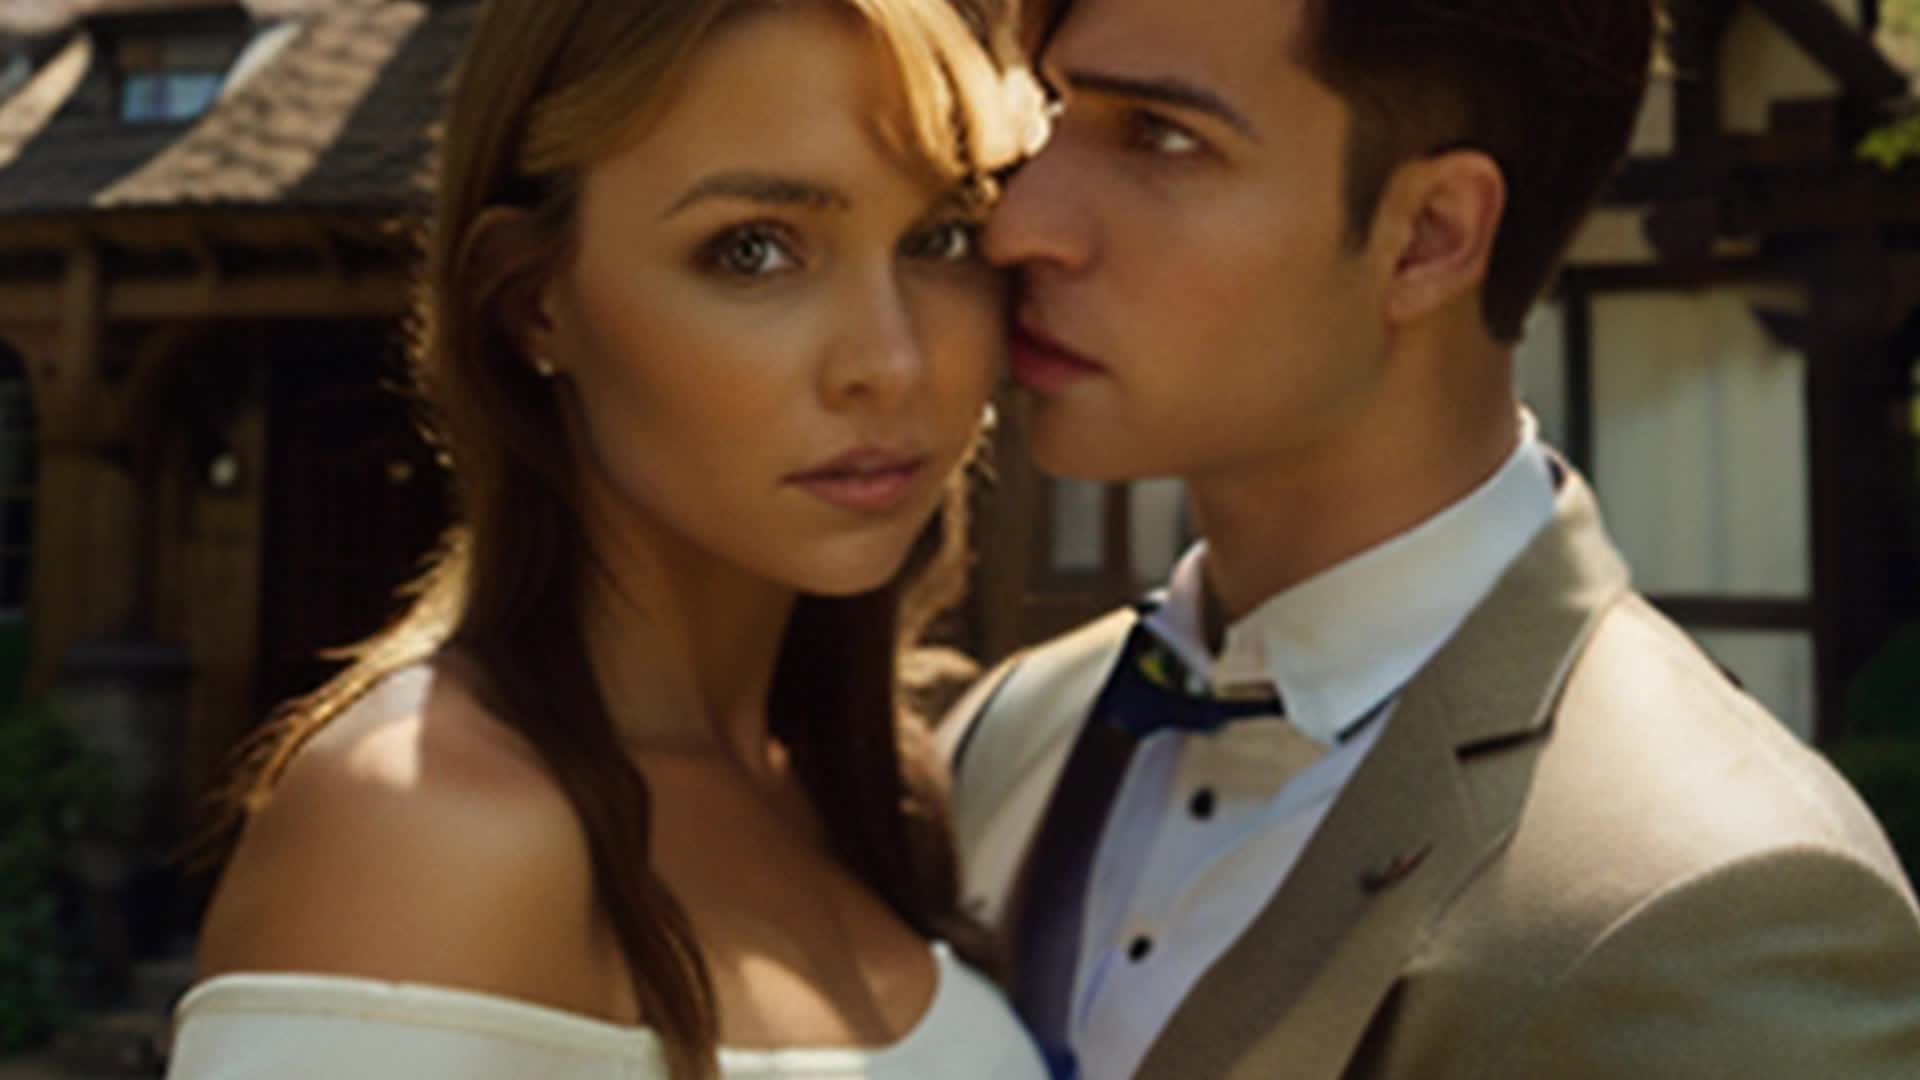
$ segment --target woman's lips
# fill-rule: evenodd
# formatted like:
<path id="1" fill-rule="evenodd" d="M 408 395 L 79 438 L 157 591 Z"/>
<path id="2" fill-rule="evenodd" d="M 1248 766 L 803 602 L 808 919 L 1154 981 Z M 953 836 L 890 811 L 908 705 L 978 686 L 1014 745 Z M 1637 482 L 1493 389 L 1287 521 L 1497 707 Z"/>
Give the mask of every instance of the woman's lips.
<path id="1" fill-rule="evenodd" d="M 884 513 L 900 506 L 914 493 L 929 466 L 927 456 L 866 449 L 843 454 L 822 466 L 788 476 L 787 482 L 832 505 L 860 513 Z"/>
<path id="2" fill-rule="evenodd" d="M 1010 368 L 1014 379 L 1024 387 L 1042 393 L 1056 392 L 1078 381 L 1107 373 L 1103 366 L 1025 326 L 1017 325 L 1012 332 L 1010 342 Z"/>

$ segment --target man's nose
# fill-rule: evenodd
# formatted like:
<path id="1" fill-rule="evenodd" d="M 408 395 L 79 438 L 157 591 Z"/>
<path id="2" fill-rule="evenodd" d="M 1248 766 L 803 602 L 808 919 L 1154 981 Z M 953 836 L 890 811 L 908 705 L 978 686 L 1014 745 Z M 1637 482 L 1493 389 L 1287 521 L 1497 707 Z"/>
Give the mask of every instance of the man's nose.
<path id="1" fill-rule="evenodd" d="M 1032 267 L 1036 264 L 1053 264 L 1070 271 L 1082 269 L 1091 261 L 1098 246 L 1093 209 L 1087 197 L 1091 177 L 1086 167 L 1086 156 L 1064 131 L 1056 129 L 1054 140 L 1040 154 L 1020 167 L 1006 182 L 1002 195 L 989 220 L 983 239 L 983 252 L 993 264 L 1007 268 Z"/>

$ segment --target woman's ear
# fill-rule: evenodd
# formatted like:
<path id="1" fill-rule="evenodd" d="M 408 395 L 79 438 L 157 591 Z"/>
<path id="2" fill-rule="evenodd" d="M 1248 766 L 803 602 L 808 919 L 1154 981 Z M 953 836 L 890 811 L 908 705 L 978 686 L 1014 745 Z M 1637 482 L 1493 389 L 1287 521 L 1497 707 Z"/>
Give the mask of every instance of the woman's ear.
<path id="1" fill-rule="evenodd" d="M 1488 154 L 1464 148 L 1409 163 L 1393 177 L 1384 204 L 1396 227 L 1391 231 L 1393 264 L 1385 295 L 1387 321 L 1397 326 L 1417 322 L 1469 295 L 1477 298 L 1482 292 L 1506 205 L 1506 182 L 1502 169 Z"/>
<path id="2" fill-rule="evenodd" d="M 545 378 L 560 371 L 561 344 L 553 277 L 546 263 L 551 244 L 533 213 L 518 207 L 494 206 L 483 210 L 475 219 L 462 252 L 463 276 L 478 287 L 474 295 L 492 298 L 480 317 L 492 319 L 515 345 L 530 369 Z"/>

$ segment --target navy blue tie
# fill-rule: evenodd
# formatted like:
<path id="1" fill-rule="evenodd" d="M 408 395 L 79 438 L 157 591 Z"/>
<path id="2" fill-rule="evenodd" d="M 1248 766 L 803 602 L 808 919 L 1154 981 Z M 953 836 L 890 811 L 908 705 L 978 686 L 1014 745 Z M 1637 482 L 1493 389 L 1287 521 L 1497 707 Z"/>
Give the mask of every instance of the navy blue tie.
<path id="1" fill-rule="evenodd" d="M 1242 718 L 1281 715 L 1281 703 L 1272 693 L 1248 701 L 1211 698 L 1173 651 L 1142 620 L 1135 624 L 1093 706 L 1090 718 L 1067 762 L 1031 851 L 1015 933 L 1019 953 L 1012 997 L 1043 1051 L 1052 1080 L 1077 1080 L 1077 1064 L 1068 1043 L 1068 1015 L 1087 885 L 1100 832 L 1138 741 L 1166 728 L 1208 734 Z"/>
<path id="2" fill-rule="evenodd" d="M 1283 714 L 1282 702 L 1270 691 L 1257 697 L 1228 699 L 1211 696 L 1202 681 L 1194 678 L 1176 653 L 1142 619 L 1134 625 L 1119 660 L 1094 705 L 1091 716 L 1140 739 L 1166 729 L 1210 734 L 1237 720 L 1255 717 L 1275 717 Z"/>

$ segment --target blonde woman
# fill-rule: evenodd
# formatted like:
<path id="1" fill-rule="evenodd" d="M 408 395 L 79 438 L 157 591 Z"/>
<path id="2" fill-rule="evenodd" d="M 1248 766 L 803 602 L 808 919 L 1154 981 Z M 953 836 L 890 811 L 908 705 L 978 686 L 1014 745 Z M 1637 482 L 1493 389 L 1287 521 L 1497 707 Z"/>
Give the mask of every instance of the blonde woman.
<path id="1" fill-rule="evenodd" d="M 936 0 L 501 0 L 485 5 L 457 84 L 445 130 L 416 349 L 417 386 L 452 457 L 462 519 L 407 615 L 338 679 L 288 710 L 249 777 L 243 825 L 202 934 L 202 982 L 180 1006 L 174 1078 L 842 1077 L 1039 1079 L 1040 1059 L 999 996 L 945 944 L 964 936 L 941 800 L 920 731 L 896 709 L 895 654 L 954 579 L 961 479 L 1002 354 L 1002 292 L 972 245 L 992 172 L 1031 148 L 1043 126 L 1025 73 L 1004 60 L 1005 14 Z"/>

